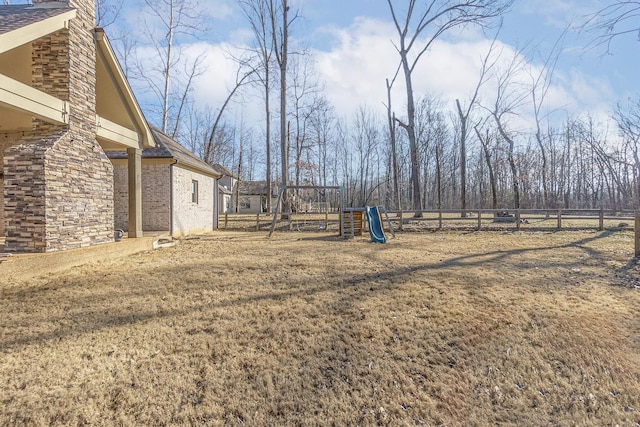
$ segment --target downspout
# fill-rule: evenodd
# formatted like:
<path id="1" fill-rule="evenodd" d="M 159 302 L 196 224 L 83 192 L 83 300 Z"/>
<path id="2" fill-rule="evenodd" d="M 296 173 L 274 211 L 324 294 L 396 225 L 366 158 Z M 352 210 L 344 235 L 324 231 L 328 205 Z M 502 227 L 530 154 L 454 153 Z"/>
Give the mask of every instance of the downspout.
<path id="1" fill-rule="evenodd" d="M 214 178 L 213 199 L 213 230 L 216 231 L 218 230 L 219 208 L 219 189 L 218 178 Z"/>
<path id="2" fill-rule="evenodd" d="M 169 231 L 172 238 L 174 234 L 174 179 L 173 166 L 178 163 L 178 159 L 174 159 L 173 163 L 169 164 L 170 178 L 170 229 Z"/>

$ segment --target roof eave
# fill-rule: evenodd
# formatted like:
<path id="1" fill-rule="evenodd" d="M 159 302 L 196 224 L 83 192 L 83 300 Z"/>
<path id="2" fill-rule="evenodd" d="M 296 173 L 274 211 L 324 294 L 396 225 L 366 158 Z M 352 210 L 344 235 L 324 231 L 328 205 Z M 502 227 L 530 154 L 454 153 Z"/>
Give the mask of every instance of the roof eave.
<path id="1" fill-rule="evenodd" d="M 187 162 L 181 161 L 177 158 L 173 157 L 175 161 L 174 165 L 177 165 L 183 168 L 191 170 L 214 178 L 214 179 L 218 179 L 222 176 L 217 172 L 212 171 L 214 170 L 206 170 L 202 168 L 193 165 Z"/>
<path id="2" fill-rule="evenodd" d="M 15 48 L 34 41 L 42 37 L 55 32 L 61 29 L 68 28 L 68 22 L 72 19 L 76 17 L 76 10 L 73 9 L 52 17 L 47 18 L 37 22 L 26 25 L 4 33 L 0 34 L 0 54 L 6 52 Z"/>
<path id="3" fill-rule="evenodd" d="M 140 133 L 141 141 L 141 148 L 156 147 L 151 131 L 124 73 L 121 68 L 114 51 L 107 37 L 102 28 L 96 28 L 94 32 L 99 55 L 101 55 L 105 65 L 110 73 L 118 89 L 123 95 L 124 100 L 131 113 L 136 129 Z"/>

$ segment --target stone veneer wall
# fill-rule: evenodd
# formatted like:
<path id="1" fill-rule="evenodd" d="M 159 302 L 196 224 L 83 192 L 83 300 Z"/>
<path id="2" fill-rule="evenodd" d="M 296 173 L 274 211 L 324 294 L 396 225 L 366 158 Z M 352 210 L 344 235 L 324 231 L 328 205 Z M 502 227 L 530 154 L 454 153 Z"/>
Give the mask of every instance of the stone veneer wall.
<path id="1" fill-rule="evenodd" d="M 6 228 L 5 233 L 6 237 L 5 246 L 5 251 L 46 252 L 46 191 L 45 164 L 46 151 L 67 133 L 62 131 L 47 138 L 36 137 L 35 141 L 27 140 L 6 150 L 4 158 L 4 202 L 5 206 Z"/>
<path id="2" fill-rule="evenodd" d="M 4 157 L 4 151 L 8 148 L 18 143 L 17 135 L 13 134 L 9 134 L 6 136 L 0 134 L 0 238 L 3 238 L 5 234 L 5 226 L 4 203 L 4 170 L 3 163 Z"/>
<path id="3" fill-rule="evenodd" d="M 142 159 L 142 223 L 143 231 L 169 231 L 171 218 L 170 205 L 171 198 L 170 171 L 170 162 L 161 163 Z M 126 160 L 116 160 L 114 164 L 114 196 L 115 228 L 128 231 L 128 170 Z"/>
<path id="4" fill-rule="evenodd" d="M 69 124 L 67 129 L 61 132 L 57 128 L 34 120 L 34 130 L 41 137 L 21 142 L 5 151 L 4 169 L 6 241 L 5 250 L 35 252 L 52 251 L 86 246 L 113 241 L 113 169 L 111 163 L 97 142 L 95 116 L 96 55 L 93 31 L 95 24 L 93 0 L 69 0 L 69 6 L 77 8 L 77 17 L 70 21 L 69 27 L 34 42 L 32 46 L 32 86 L 49 94 L 69 101 Z M 34 0 L 34 4 L 48 1 Z"/>

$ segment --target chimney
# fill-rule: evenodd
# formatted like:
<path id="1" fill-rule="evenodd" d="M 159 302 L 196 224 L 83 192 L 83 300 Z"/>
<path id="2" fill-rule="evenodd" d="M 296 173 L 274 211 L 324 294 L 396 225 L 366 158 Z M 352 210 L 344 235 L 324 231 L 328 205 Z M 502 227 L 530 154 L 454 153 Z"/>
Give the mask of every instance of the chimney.
<path id="1" fill-rule="evenodd" d="M 45 252 L 89 246 L 113 241 L 114 216 L 113 205 L 113 166 L 96 140 L 96 49 L 94 37 L 95 21 L 94 0 L 71 0 L 65 1 L 33 0 L 33 8 L 75 8 L 76 16 L 69 21 L 68 27 L 40 37 L 31 43 L 32 65 L 32 87 L 67 102 L 68 127 L 34 119 L 33 136 L 4 151 L 5 237 L 5 250 L 17 252 Z"/>
<path id="2" fill-rule="evenodd" d="M 33 64 L 32 73 L 32 86 L 51 95 L 69 102 L 69 130 L 89 131 L 82 139 L 95 139 L 95 117 L 96 51 L 93 31 L 95 27 L 95 0 L 32 0 L 35 8 L 76 8 L 76 17 L 69 22 L 69 27 L 34 42 L 32 53 Z"/>

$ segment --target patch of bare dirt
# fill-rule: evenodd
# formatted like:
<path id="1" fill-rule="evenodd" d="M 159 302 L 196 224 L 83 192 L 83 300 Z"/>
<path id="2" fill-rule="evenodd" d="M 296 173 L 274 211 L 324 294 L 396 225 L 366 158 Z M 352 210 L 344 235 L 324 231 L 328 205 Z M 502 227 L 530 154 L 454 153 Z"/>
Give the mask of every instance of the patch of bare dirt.
<path id="1" fill-rule="evenodd" d="M 0 283 L 0 425 L 392 425 L 488 426 L 493 425 L 635 425 L 640 419 L 640 307 L 639 269 L 633 260 L 633 237 L 631 232 L 586 232 L 492 233 L 480 232 L 402 233 L 385 245 L 371 244 L 364 238 L 346 241 L 320 233 L 278 233 L 268 240 L 263 233 L 222 232 L 183 241 L 177 246 L 118 260 L 102 261 L 62 273 Z"/>

